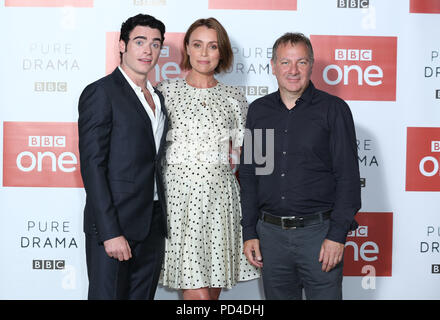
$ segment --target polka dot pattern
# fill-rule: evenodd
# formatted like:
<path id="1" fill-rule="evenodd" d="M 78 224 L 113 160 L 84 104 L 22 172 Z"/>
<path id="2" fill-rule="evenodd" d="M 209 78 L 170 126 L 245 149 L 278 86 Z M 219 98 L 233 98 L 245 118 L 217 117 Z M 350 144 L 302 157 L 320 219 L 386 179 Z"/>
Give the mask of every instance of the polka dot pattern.
<path id="1" fill-rule="evenodd" d="M 219 83 L 213 88 L 201 89 L 192 87 L 184 80 L 165 80 L 156 87 L 163 93 L 169 118 L 169 131 L 167 135 L 166 158 L 163 164 L 164 183 L 167 202 L 169 236 L 166 242 L 166 251 L 160 282 L 166 286 L 178 289 L 192 289 L 206 287 L 215 287 L 230 288 L 238 282 L 260 277 L 259 270 L 248 263 L 242 251 L 241 211 L 239 185 L 230 167 L 228 158 L 230 140 L 234 147 L 240 146 L 242 141 L 248 104 L 240 89 Z"/>

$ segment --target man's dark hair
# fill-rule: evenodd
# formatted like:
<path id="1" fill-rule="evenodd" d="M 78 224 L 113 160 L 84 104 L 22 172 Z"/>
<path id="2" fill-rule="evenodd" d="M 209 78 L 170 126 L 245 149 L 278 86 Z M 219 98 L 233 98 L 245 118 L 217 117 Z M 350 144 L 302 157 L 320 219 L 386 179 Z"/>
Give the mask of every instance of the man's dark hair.
<path id="1" fill-rule="evenodd" d="M 276 53 L 277 48 L 281 45 L 285 45 L 289 43 L 293 45 L 295 45 L 298 43 L 302 43 L 307 47 L 311 64 L 313 65 L 314 61 L 314 55 L 312 45 L 309 38 L 304 35 L 305 34 L 299 33 L 292 33 L 288 32 L 290 33 L 286 33 L 275 41 L 272 52 L 272 61 L 274 61 L 275 62 L 277 58 Z"/>
<path id="2" fill-rule="evenodd" d="M 138 14 L 138 15 L 131 17 L 122 23 L 121 27 L 120 36 L 119 40 L 123 40 L 126 46 L 128 45 L 129 37 L 132 30 L 137 26 L 144 26 L 159 30 L 161 34 L 161 45 L 163 45 L 164 39 L 165 29 L 165 25 L 159 20 L 150 15 L 144 14 Z M 122 53 L 119 54 L 122 60 Z"/>

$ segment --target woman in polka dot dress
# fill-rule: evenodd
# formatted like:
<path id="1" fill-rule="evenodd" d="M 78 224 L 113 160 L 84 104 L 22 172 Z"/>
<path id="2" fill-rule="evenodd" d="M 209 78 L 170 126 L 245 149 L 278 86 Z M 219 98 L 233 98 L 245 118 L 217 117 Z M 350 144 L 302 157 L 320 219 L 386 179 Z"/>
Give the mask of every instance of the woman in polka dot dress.
<path id="1" fill-rule="evenodd" d="M 166 156 L 163 170 L 167 203 L 169 235 L 166 244 L 166 250 L 161 279 L 162 284 L 171 288 L 183 289 L 183 299 L 218 299 L 222 288 L 230 288 L 238 282 L 259 277 L 259 271 L 248 263 L 242 251 L 241 212 L 239 186 L 229 164 L 229 145 L 238 150 L 242 143 L 248 104 L 245 97 L 238 88 L 220 83 L 214 78 L 214 74 L 227 70 L 232 63 L 233 55 L 228 35 L 220 23 L 214 18 L 198 20 L 191 25 L 184 38 L 185 52 L 183 66 L 189 70 L 185 80 L 165 80 L 156 87 L 163 93 L 170 121 L 170 129 L 167 135 Z"/>

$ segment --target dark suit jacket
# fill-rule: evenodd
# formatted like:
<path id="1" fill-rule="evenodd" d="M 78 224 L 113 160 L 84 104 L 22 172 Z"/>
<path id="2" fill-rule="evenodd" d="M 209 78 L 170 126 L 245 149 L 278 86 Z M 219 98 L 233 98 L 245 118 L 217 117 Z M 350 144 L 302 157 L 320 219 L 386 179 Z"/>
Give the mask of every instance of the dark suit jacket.
<path id="1" fill-rule="evenodd" d="M 132 88 L 117 67 L 111 74 L 87 86 L 82 93 L 79 100 L 79 117 L 78 121 L 79 135 L 79 147 L 81 172 L 86 194 L 86 203 L 84 213 L 84 230 L 86 234 L 96 235 L 100 242 L 122 235 L 129 240 L 141 241 L 148 235 L 153 211 L 154 179 L 156 177 L 159 200 L 162 204 L 164 229 L 166 235 L 166 210 L 163 183 L 160 167 L 160 161 L 164 152 L 163 147 L 167 131 L 168 121 L 164 107 L 164 99 L 160 92 L 156 91 L 160 99 L 162 111 L 165 115 L 164 130 L 159 150 L 157 154 L 150 120 L 147 113 Z"/>

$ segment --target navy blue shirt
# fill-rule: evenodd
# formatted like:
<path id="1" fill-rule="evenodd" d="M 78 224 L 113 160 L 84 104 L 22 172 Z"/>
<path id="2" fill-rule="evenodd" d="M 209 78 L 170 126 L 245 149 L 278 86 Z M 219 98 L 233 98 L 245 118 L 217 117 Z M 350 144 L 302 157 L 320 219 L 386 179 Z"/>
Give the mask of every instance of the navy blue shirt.
<path id="1" fill-rule="evenodd" d="M 256 224 L 262 210 L 278 216 L 306 215 L 331 208 L 330 227 L 326 238 L 344 244 L 347 233 L 358 226 L 353 217 L 361 207 L 360 180 L 355 130 L 352 115 L 348 106 L 342 99 L 317 89 L 311 82 L 290 111 L 282 101 L 279 90 L 256 100 L 250 104 L 246 122 L 247 133 L 244 141 L 239 170 L 241 190 L 243 240 L 257 239 Z M 271 143 L 271 130 L 273 138 Z"/>

